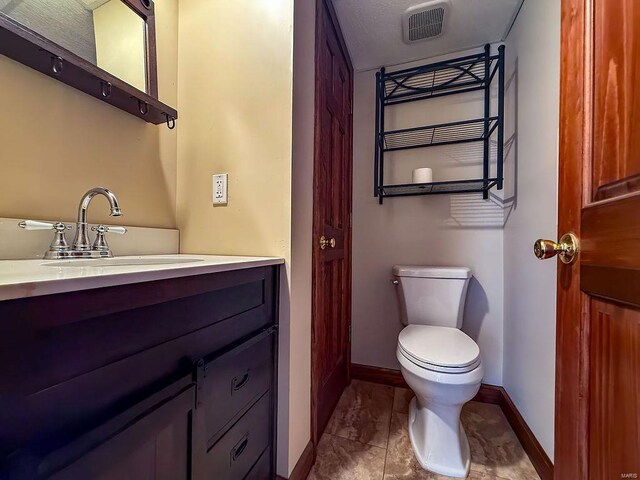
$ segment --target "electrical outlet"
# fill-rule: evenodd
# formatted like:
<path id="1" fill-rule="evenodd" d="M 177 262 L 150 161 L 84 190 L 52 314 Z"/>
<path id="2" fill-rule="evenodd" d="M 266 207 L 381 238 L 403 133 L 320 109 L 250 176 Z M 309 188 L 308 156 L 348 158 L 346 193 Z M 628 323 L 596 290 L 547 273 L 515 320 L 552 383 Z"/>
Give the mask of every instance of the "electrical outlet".
<path id="1" fill-rule="evenodd" d="M 213 205 L 228 205 L 228 174 L 224 173 L 225 174 L 213 174 Z"/>

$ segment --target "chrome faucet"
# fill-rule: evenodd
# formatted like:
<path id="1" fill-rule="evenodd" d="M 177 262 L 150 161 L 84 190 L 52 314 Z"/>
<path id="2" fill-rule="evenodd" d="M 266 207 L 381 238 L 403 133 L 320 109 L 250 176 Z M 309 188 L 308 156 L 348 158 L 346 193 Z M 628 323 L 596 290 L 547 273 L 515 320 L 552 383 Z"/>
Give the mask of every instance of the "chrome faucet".
<path id="1" fill-rule="evenodd" d="M 123 214 L 119 206 L 118 201 L 114 193 L 105 188 L 97 187 L 90 190 L 82 197 L 78 211 L 76 235 L 72 246 L 72 250 L 81 251 L 91 251 L 91 246 L 90 241 L 88 236 L 87 211 L 92 199 L 97 195 L 102 195 L 106 197 L 110 204 L 110 216 L 120 216 Z"/>
<path id="2" fill-rule="evenodd" d="M 112 227 L 100 225 L 91 229 L 96 232 L 96 240 L 91 244 L 88 235 L 87 211 L 92 199 L 97 195 L 104 195 L 110 203 L 110 216 L 121 216 L 122 212 L 116 197 L 112 192 L 105 188 L 96 187 L 90 190 L 82 198 L 78 210 L 77 227 L 75 237 L 71 247 L 66 243 L 65 231 L 72 227 L 61 222 L 46 222 L 26 220 L 19 223 L 20 227 L 26 230 L 55 230 L 54 239 L 44 257 L 46 259 L 77 258 L 107 258 L 113 256 L 105 238 L 106 233 L 124 234 L 128 230 L 124 227 Z"/>

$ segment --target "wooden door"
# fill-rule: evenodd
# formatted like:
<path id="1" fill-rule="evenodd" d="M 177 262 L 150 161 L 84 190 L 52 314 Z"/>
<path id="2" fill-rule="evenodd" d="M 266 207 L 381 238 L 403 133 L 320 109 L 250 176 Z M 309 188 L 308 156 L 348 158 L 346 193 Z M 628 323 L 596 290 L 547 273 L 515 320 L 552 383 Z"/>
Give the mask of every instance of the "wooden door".
<path id="1" fill-rule="evenodd" d="M 315 446 L 349 380 L 350 351 L 351 243 L 352 140 L 352 68 L 330 3 L 318 0 L 316 40 L 315 156 L 314 165 L 313 271 L 312 382 L 312 434 Z"/>
<path id="2" fill-rule="evenodd" d="M 559 233 L 574 232 L 581 242 L 578 260 L 569 266 L 559 262 L 558 294 L 555 473 L 555 479 L 610 480 L 624 478 L 640 478 L 640 2 L 636 0 L 562 0 L 562 40 L 559 199 Z"/>

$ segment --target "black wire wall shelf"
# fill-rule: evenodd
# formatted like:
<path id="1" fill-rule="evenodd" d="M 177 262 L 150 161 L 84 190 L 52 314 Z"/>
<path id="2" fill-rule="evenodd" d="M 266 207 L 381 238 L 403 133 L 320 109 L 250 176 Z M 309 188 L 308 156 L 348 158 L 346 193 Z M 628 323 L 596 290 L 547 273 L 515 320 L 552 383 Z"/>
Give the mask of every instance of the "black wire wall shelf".
<path id="1" fill-rule="evenodd" d="M 376 75 L 376 140 L 374 174 L 374 194 L 382 205 L 384 198 L 391 197 L 440 194 L 479 193 L 486 199 L 491 188 L 496 187 L 500 191 L 503 187 L 504 100 L 504 89 L 505 77 L 504 66 L 505 46 L 499 46 L 497 55 L 492 55 L 490 46 L 486 45 L 482 53 L 413 68 L 387 73 L 383 67 Z M 483 141 L 483 178 L 416 184 L 384 185 L 385 153 L 435 146 L 461 144 Z M 481 90 L 484 94 L 484 116 L 480 118 L 395 130 L 385 130 L 385 109 L 399 104 L 467 93 Z M 490 177 L 489 153 L 490 137 L 497 131 L 496 177 Z M 491 84 L 497 76 L 498 82 L 497 115 L 491 116 Z"/>
<path id="2" fill-rule="evenodd" d="M 415 196 L 419 195 L 452 194 L 477 193 L 484 193 L 488 191 L 497 184 L 497 178 L 483 179 L 457 180 L 440 182 L 413 184 L 382 185 L 381 189 L 385 197 Z"/>
<path id="3" fill-rule="evenodd" d="M 382 132 L 383 150 L 386 152 L 442 145 L 449 145 L 482 141 L 490 136 L 498 125 L 498 117 L 490 117 L 488 133 L 484 131 L 485 119 L 468 120 L 449 123 Z"/>
<path id="4" fill-rule="evenodd" d="M 385 74 L 384 78 L 383 93 L 385 105 L 391 105 L 429 98 L 482 90 L 491 83 L 498 69 L 498 56 L 485 59 L 485 53 L 475 55 Z M 488 73 L 486 69 L 487 63 L 489 67 Z"/>

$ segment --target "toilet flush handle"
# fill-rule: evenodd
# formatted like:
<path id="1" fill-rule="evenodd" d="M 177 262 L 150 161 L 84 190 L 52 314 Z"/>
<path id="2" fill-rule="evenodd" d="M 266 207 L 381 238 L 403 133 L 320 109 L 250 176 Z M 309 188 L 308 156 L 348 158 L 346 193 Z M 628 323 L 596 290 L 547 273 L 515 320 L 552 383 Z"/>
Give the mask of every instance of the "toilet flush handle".
<path id="1" fill-rule="evenodd" d="M 392 279 L 394 280 L 390 280 L 393 285 L 396 286 L 400 283 L 399 282 L 397 279 Z"/>

